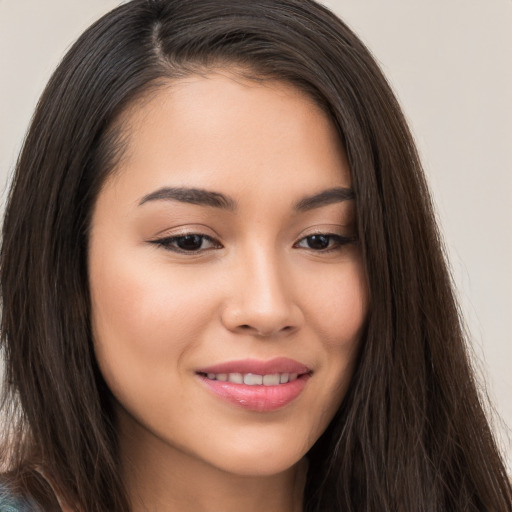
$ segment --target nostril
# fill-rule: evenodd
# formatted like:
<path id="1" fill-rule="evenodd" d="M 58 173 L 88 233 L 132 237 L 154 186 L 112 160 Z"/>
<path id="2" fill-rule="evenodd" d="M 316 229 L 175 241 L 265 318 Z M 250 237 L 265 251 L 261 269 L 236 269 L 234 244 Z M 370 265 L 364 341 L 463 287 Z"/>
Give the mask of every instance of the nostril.
<path id="1" fill-rule="evenodd" d="M 260 329 L 249 324 L 242 324 L 238 326 L 239 331 L 245 333 L 263 337 L 267 337 L 275 335 L 279 333 L 288 332 L 293 331 L 293 326 L 287 325 L 277 330 L 269 329 L 268 330 Z"/>

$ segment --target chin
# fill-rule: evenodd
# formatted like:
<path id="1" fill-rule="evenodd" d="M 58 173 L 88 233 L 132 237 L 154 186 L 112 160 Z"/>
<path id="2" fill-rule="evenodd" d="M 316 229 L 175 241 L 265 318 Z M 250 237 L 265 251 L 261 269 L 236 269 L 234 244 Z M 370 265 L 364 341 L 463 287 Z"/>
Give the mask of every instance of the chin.
<path id="1" fill-rule="evenodd" d="M 219 456 L 215 456 L 216 461 L 212 459 L 212 463 L 223 471 L 241 476 L 252 477 L 265 477 L 279 474 L 289 470 L 301 462 L 304 458 L 307 451 L 294 446 L 281 441 L 275 443 L 270 442 L 259 444 L 248 444 L 240 446 L 233 444 Z"/>
<path id="2" fill-rule="evenodd" d="M 260 457 L 242 458 L 238 458 L 222 468 L 226 472 L 243 477 L 268 477 L 284 473 L 292 469 L 302 461 L 303 457 L 298 458 L 283 457 L 283 454 L 279 454 L 279 458 L 275 456 L 262 458 Z"/>

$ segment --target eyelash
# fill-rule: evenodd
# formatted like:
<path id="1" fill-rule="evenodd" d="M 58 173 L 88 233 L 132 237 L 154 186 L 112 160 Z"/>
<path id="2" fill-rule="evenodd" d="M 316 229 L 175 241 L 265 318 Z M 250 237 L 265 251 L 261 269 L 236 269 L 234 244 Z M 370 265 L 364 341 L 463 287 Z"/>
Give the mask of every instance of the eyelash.
<path id="1" fill-rule="evenodd" d="M 149 242 L 160 246 L 169 251 L 185 254 L 193 254 L 209 250 L 222 248 L 221 244 L 211 237 L 207 235 L 196 233 L 186 233 L 178 235 L 154 240 Z M 212 247 L 205 249 L 195 249 L 189 250 L 178 247 L 177 242 L 186 240 L 187 239 L 201 239 L 201 246 L 205 240 L 212 244 Z"/>
<path id="2" fill-rule="evenodd" d="M 356 242 L 356 236 L 351 236 L 349 237 L 333 233 L 318 233 L 312 233 L 304 237 L 294 244 L 294 248 L 299 246 L 301 242 L 309 240 L 311 242 L 313 237 L 323 238 L 328 239 L 328 244 L 329 244 L 326 248 L 318 249 L 314 249 L 311 247 L 303 247 L 316 252 L 326 253 L 338 250 L 342 247 L 348 244 Z M 331 240 L 333 242 L 331 245 Z"/>
<path id="3" fill-rule="evenodd" d="M 197 254 L 214 249 L 219 249 L 223 247 L 220 243 L 210 236 L 198 233 L 186 233 L 175 236 L 167 237 L 150 241 L 150 243 L 163 247 L 166 250 L 183 254 Z M 343 246 L 353 243 L 358 239 L 354 236 L 348 237 L 332 233 L 312 233 L 298 240 L 293 246 L 295 248 L 302 248 L 320 253 L 327 253 L 338 250 Z M 305 241 L 311 243 L 314 237 L 326 239 L 328 244 L 326 248 L 315 249 L 312 247 L 302 247 L 298 244 Z M 196 249 L 185 249 L 177 245 L 180 241 L 183 242 L 187 240 L 196 242 L 200 241 L 201 247 L 205 241 L 209 242 L 212 246 L 204 249 L 200 247 Z"/>

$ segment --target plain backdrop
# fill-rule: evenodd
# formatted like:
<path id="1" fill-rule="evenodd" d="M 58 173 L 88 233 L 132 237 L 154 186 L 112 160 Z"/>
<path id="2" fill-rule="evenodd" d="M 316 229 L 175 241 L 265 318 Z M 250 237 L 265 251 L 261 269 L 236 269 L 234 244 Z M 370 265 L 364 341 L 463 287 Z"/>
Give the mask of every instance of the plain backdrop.
<path id="1" fill-rule="evenodd" d="M 400 100 L 415 136 L 433 194 L 462 307 L 471 335 L 475 364 L 496 407 L 495 428 L 512 469 L 511 429 L 512 423 L 512 100 L 512 0 L 324 0 L 326 4 L 345 20 L 367 44 L 385 72 Z M 68 47 L 89 24 L 120 2 L 112 0 L 0 0 L 0 197 L 3 207 L 10 174 L 36 102 L 48 78 Z"/>

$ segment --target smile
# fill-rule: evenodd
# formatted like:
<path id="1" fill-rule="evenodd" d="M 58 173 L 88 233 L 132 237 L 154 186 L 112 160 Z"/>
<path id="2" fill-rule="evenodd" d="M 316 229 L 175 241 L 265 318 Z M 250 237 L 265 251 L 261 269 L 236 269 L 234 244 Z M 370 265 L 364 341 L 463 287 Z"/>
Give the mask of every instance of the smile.
<path id="1" fill-rule="evenodd" d="M 299 377 L 297 373 L 280 373 L 260 375 L 249 373 L 244 374 L 240 373 L 207 373 L 206 375 L 207 379 L 225 382 L 229 382 L 239 384 L 243 384 L 251 386 L 263 385 L 264 386 L 274 386 L 294 381 Z"/>
<path id="2" fill-rule="evenodd" d="M 208 391 L 223 401 L 240 408 L 256 412 L 266 412 L 275 411 L 284 407 L 299 397 L 313 373 L 311 369 L 300 363 L 288 358 L 276 358 L 268 361 L 250 360 L 232 361 L 197 370 L 196 374 Z"/>

